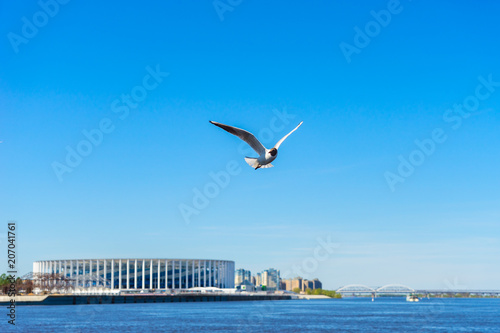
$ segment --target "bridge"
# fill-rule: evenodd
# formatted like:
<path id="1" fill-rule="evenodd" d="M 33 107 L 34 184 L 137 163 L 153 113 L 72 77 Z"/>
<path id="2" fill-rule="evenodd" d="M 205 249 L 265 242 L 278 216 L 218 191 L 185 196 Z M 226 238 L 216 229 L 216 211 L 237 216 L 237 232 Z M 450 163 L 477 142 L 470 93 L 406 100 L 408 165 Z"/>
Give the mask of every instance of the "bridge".
<path id="1" fill-rule="evenodd" d="M 417 294 L 430 295 L 428 294 L 452 295 L 461 294 L 488 296 L 500 296 L 500 290 L 469 290 L 459 289 L 455 290 L 449 289 L 414 289 L 405 285 L 399 284 L 389 284 L 381 287 L 375 288 L 360 284 L 350 284 L 337 289 L 336 292 L 346 296 L 357 296 L 370 295 L 375 298 L 378 295 L 402 295 Z"/>

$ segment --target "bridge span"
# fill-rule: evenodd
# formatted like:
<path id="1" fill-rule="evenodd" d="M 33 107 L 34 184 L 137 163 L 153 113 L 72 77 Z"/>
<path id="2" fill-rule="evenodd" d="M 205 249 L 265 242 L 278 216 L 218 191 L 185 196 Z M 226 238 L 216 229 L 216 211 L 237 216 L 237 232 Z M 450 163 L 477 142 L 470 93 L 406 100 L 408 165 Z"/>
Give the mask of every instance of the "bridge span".
<path id="1" fill-rule="evenodd" d="M 457 290 L 449 289 L 415 289 L 405 285 L 399 284 L 390 284 L 375 288 L 360 284 L 349 284 L 336 290 L 336 292 L 346 296 L 349 295 L 355 296 L 370 295 L 375 298 L 378 295 L 407 295 L 412 294 L 435 295 L 457 295 L 455 294 L 465 295 L 496 296 L 500 296 L 500 290 L 475 290 L 455 289 Z"/>

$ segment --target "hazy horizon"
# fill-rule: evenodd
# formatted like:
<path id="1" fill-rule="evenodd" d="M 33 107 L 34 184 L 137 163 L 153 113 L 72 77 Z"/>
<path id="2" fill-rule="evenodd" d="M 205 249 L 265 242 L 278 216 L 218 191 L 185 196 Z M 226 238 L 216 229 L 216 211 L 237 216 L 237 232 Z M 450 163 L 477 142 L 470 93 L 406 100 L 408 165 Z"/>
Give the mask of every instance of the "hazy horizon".
<path id="1" fill-rule="evenodd" d="M 402 1 L 324 2 L 275 4 L 258 0 L 237 2 L 161 3 L 151 2 L 116 4 L 71 1 L 46 8 L 34 1 L 1 4 L 0 131 L 0 243 L 5 245 L 8 220 L 18 221 L 17 248 L 20 275 L 31 271 L 33 261 L 55 259 L 112 258 L 211 258 L 235 261 L 236 268 L 246 268 L 254 274 L 271 267 L 290 277 L 319 278 L 327 290 L 350 284 L 377 286 L 398 283 L 418 289 L 500 289 L 500 149 L 499 124 L 500 83 L 498 3 Z M 268 148 L 303 121 L 303 125 L 282 144 L 273 168 L 252 170 L 243 159 L 257 155 L 241 140 L 210 124 L 210 120 L 249 130 Z"/>

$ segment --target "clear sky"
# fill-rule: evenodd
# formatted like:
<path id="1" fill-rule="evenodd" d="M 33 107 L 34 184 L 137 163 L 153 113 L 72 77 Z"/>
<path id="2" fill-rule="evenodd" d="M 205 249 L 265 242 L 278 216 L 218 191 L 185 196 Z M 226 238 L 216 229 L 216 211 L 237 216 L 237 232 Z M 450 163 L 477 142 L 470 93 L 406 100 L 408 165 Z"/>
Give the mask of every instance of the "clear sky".
<path id="1" fill-rule="evenodd" d="M 157 1 L 110 3 L 72 0 L 65 4 L 41 6 L 35 0 L 0 3 L 0 242 L 5 245 L 8 220 L 17 220 L 19 271 L 26 274 L 35 260 L 124 257 L 207 258 L 234 260 L 237 266 L 256 272 L 271 267 L 321 280 L 330 290 L 352 282 L 376 286 L 398 282 L 416 288 L 500 288 L 500 137 L 500 47 L 499 2 L 482 0 L 480 5 L 467 1 L 364 1 L 354 5 L 349 1 L 274 2 L 262 1 Z M 281 145 L 274 168 L 254 171 L 242 159 L 256 154 L 240 145 L 239 139 L 210 124 L 209 120 L 245 128 L 258 136 L 268 148 L 302 121 L 303 125 Z M 320 248 L 329 238 L 335 246 Z M 219 186 L 210 176 L 219 173 Z M 232 174 L 222 176 L 228 165 Z M 0 261 L 5 272 L 5 254 Z"/>

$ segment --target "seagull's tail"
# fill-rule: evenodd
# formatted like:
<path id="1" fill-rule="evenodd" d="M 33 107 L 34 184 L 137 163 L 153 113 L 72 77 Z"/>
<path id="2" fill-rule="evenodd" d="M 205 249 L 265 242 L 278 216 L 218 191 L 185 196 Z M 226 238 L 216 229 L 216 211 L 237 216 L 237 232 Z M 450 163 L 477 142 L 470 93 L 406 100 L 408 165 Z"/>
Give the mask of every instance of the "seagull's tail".
<path id="1" fill-rule="evenodd" d="M 270 164 L 260 165 L 259 163 L 257 159 L 258 158 L 252 158 L 246 157 L 245 160 L 247 164 L 251 166 L 251 167 L 255 169 L 262 168 L 269 168 L 273 167 L 273 165 L 269 163 Z"/>
<path id="2" fill-rule="evenodd" d="M 250 166 L 253 168 L 257 168 L 259 166 L 259 162 L 258 162 L 257 158 L 253 158 L 245 157 L 245 162 Z"/>
<path id="3" fill-rule="evenodd" d="M 261 168 L 269 168 L 274 167 L 271 163 L 267 163 L 269 164 L 261 165 Z"/>

